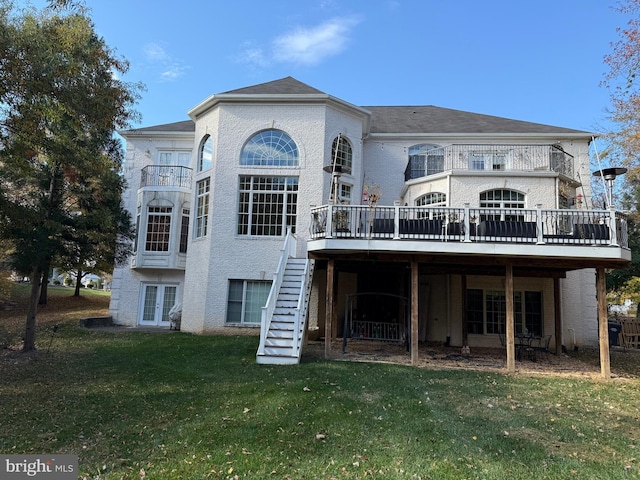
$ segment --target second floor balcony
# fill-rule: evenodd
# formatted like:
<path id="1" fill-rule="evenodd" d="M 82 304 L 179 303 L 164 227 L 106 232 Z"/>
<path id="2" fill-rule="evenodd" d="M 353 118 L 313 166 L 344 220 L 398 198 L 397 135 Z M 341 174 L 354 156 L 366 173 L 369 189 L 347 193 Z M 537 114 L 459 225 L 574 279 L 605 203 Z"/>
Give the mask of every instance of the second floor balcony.
<path id="1" fill-rule="evenodd" d="M 365 205 L 325 205 L 312 209 L 309 251 L 371 252 L 378 251 L 403 253 L 466 254 L 496 255 L 549 258 L 583 258 L 610 262 L 612 266 L 620 266 L 631 259 L 628 247 L 627 218 L 623 213 L 610 210 L 496 208 L 446 207 L 371 206 Z"/>
<path id="2" fill-rule="evenodd" d="M 409 161 L 405 171 L 405 181 L 424 177 L 446 171 L 457 170 L 490 171 L 494 173 L 501 171 L 546 171 L 558 173 L 570 179 L 574 179 L 574 158 L 559 147 L 554 145 L 476 145 L 456 144 L 432 149 L 409 156 Z"/>
<path id="3" fill-rule="evenodd" d="M 192 179 L 192 169 L 187 167 L 175 165 L 147 165 L 141 171 L 141 178 L 140 187 L 165 187 L 187 189 L 191 189 Z"/>

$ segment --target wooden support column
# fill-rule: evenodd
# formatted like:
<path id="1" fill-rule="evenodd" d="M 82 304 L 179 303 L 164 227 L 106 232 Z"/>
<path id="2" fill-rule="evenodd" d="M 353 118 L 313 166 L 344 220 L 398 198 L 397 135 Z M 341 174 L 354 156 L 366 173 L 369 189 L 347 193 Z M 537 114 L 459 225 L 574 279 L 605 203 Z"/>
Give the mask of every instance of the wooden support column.
<path id="1" fill-rule="evenodd" d="M 411 265 L 411 344 L 410 348 L 412 365 L 417 365 L 418 359 L 418 344 L 419 318 L 419 286 L 418 263 L 412 260 Z"/>
<path id="2" fill-rule="evenodd" d="M 513 267 L 511 263 L 506 264 L 505 287 L 506 309 L 506 330 L 505 334 L 507 355 L 507 370 L 510 374 L 515 372 L 515 343 L 514 300 Z"/>
<path id="3" fill-rule="evenodd" d="M 560 283 L 560 279 L 555 276 L 553 280 L 554 294 L 554 301 L 555 335 L 555 354 L 559 356 L 562 352 L 562 345 L 563 341 L 562 336 L 562 324 L 561 301 Z"/>
<path id="4" fill-rule="evenodd" d="M 331 354 L 331 347 L 335 308 L 334 302 L 335 294 L 334 296 L 335 276 L 335 260 L 329 259 L 327 266 L 326 296 L 325 331 L 325 358 L 330 358 Z"/>
<path id="5" fill-rule="evenodd" d="M 599 333 L 600 360 L 601 374 L 604 379 L 611 379 L 610 364 L 609 339 L 606 291 L 606 284 L 605 269 L 599 266 L 596 270 L 596 281 Z"/>
<path id="6" fill-rule="evenodd" d="M 462 321 L 462 345 L 467 347 L 468 343 L 468 323 L 467 300 L 467 275 L 462 273 L 461 278 L 461 299 Z"/>

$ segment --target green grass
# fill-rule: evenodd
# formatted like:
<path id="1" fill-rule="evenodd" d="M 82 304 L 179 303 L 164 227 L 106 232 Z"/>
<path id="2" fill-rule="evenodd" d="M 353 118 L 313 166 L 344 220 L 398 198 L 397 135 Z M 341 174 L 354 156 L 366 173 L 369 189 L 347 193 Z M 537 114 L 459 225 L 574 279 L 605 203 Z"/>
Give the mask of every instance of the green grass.
<path id="1" fill-rule="evenodd" d="M 44 331 L 39 337 L 40 352 L 26 355 L 8 351 L 0 360 L 0 453 L 72 453 L 80 456 L 80 478 L 113 479 L 225 479 L 242 478 L 339 479 L 343 478 L 416 479 L 627 479 L 640 477 L 640 380 L 631 376 L 608 382 L 566 377 L 528 376 L 475 371 L 422 369 L 390 364 L 334 362 L 307 358 L 298 366 L 267 366 L 254 363 L 258 339 L 252 336 L 194 336 L 183 333 L 157 334 L 137 332 L 116 333 L 78 328 L 73 320 L 62 324 L 46 354 L 51 337 Z"/>

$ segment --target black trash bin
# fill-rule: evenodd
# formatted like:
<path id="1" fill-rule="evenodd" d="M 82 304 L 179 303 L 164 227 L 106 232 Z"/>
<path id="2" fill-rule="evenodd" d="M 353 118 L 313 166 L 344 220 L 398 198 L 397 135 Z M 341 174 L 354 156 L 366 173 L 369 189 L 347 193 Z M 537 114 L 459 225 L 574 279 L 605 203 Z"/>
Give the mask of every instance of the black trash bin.
<path id="1" fill-rule="evenodd" d="M 608 322 L 609 342 L 609 346 L 619 346 L 619 335 L 621 331 L 621 324 L 613 322 Z"/>

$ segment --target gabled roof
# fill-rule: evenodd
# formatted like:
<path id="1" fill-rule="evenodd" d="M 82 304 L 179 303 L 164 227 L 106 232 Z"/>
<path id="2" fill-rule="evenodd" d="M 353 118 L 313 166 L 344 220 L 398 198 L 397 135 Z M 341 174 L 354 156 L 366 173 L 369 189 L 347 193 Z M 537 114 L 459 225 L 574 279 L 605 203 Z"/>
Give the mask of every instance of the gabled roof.
<path id="1" fill-rule="evenodd" d="M 400 133 L 473 134 L 579 134 L 588 132 L 511 119 L 432 106 L 365 106 L 364 109 L 371 112 L 371 133 Z"/>

